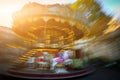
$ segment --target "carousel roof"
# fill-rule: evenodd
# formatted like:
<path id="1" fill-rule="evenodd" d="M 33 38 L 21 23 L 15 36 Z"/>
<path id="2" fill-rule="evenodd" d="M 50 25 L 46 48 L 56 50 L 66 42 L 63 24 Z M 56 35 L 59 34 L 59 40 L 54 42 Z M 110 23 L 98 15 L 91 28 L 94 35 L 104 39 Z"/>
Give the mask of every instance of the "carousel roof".
<path id="1" fill-rule="evenodd" d="M 109 17 L 105 16 L 102 12 L 101 14 L 103 14 L 97 18 L 99 19 L 89 21 L 91 20 L 85 15 L 90 11 L 88 10 L 86 10 L 82 12 L 79 10 L 74 10 L 73 5 L 75 5 L 76 4 L 68 5 L 61 5 L 57 4 L 51 5 L 43 5 L 36 3 L 28 3 L 20 10 L 13 14 L 13 30 L 17 35 L 23 39 L 32 43 L 33 44 L 39 44 L 52 45 L 50 46 L 57 45 L 61 46 L 66 45 L 73 44 L 74 42 L 79 40 L 82 39 L 91 37 L 102 34 L 102 31 L 106 29 L 108 27 L 106 23 L 110 20 Z M 106 20 L 106 22 L 104 23 L 99 20 Z M 101 26 L 98 24 L 102 24 Z M 97 29 L 96 27 L 97 25 Z M 104 27 L 101 27 L 102 26 Z"/>
<path id="2" fill-rule="evenodd" d="M 46 44 L 54 45 L 55 44 L 64 46 L 62 45 L 65 45 L 70 44 L 77 40 L 78 40 L 88 35 L 89 32 L 86 26 L 87 26 L 86 24 L 82 23 L 80 19 L 78 18 L 79 14 L 77 17 L 75 12 L 74 12 L 68 7 L 64 5 L 57 5 L 59 4 L 53 5 L 43 5 L 36 3 L 30 3 L 26 5 L 19 11 L 17 12 L 13 15 L 13 30 L 14 32 L 25 40 L 33 42 L 33 44 L 43 43 Z"/>

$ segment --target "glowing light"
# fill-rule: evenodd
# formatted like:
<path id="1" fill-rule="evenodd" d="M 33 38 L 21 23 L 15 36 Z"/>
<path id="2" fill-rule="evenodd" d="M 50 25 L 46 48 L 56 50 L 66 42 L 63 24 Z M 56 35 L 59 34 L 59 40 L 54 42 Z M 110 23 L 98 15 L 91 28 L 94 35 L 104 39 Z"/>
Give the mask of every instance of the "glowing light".
<path id="1" fill-rule="evenodd" d="M 16 11 L 20 9 L 27 3 L 32 2 L 36 2 L 42 4 L 53 4 L 57 3 L 61 4 L 72 3 L 77 0 L 0 0 L 0 26 L 3 26 L 11 28 L 12 26 L 12 14 Z"/>
<path id="2" fill-rule="evenodd" d="M 10 27 L 11 26 L 12 18 L 11 20 L 12 10 L 11 9 L 3 8 L 1 9 L 0 7 L 0 15 L 2 15 L 0 21 L 0 25 L 1 25 L 5 26 L 3 25 Z"/>
<path id="3" fill-rule="evenodd" d="M 0 26 L 3 26 L 11 28 L 12 26 L 12 14 L 20 8 L 14 6 L 17 6 L 15 5 L 0 5 Z"/>

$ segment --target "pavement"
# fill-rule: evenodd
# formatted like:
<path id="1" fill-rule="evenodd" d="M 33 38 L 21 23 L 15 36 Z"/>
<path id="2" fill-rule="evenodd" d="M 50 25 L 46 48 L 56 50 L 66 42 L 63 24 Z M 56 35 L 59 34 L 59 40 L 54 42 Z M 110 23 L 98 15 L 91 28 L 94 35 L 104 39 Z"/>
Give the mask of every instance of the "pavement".
<path id="1" fill-rule="evenodd" d="M 109 67 L 105 67 L 107 66 L 100 68 L 99 68 L 94 72 L 90 74 L 80 77 L 77 77 L 73 78 L 72 79 L 73 80 L 120 80 L 120 64 L 116 64 L 118 65 L 113 65 Z M 12 77 L 4 76 L 1 75 L 0 78 L 0 80 L 30 80 L 28 79 L 24 79 Z M 68 80 L 69 80 L 72 78 L 70 78 L 67 79 Z M 66 80 L 66 79 L 64 79 L 62 80 Z"/>

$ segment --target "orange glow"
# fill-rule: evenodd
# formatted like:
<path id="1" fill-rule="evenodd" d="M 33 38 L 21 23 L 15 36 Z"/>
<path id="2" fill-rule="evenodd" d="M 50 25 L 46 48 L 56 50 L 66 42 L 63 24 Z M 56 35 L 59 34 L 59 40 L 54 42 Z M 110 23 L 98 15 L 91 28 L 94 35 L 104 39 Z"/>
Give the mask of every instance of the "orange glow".
<path id="1" fill-rule="evenodd" d="M 0 0 L 0 26 L 3 26 L 11 28 L 12 26 L 12 14 L 16 11 L 17 11 L 23 7 L 26 3 L 33 2 L 37 2 L 41 4 L 50 4 L 61 3 L 59 4 L 71 3 L 75 1 L 76 0 Z"/>

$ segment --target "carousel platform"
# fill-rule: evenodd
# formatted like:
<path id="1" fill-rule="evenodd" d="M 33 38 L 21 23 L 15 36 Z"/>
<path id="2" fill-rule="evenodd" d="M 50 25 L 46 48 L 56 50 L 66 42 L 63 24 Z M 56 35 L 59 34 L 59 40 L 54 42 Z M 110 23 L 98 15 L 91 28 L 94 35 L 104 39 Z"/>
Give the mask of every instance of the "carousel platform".
<path id="1" fill-rule="evenodd" d="M 54 73 L 54 71 L 49 71 L 45 70 L 47 71 L 43 70 L 45 71 L 41 70 L 12 70 L 12 69 L 8 71 L 7 75 L 10 76 L 19 78 L 30 79 L 59 79 L 72 78 L 86 75 L 91 73 L 95 71 L 97 69 L 95 67 L 91 66 L 83 69 L 71 70 L 70 70 L 66 73 Z"/>

